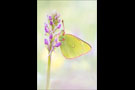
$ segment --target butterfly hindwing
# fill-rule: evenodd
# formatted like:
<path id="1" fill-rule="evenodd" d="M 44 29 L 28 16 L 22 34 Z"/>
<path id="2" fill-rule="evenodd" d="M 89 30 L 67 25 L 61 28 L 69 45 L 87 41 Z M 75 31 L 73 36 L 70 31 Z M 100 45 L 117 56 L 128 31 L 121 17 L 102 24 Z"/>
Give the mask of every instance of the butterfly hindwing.
<path id="1" fill-rule="evenodd" d="M 60 46 L 62 54 L 67 58 L 70 59 L 78 57 L 86 53 L 91 50 L 91 46 L 89 44 L 82 40 L 70 34 L 65 34 L 64 37 L 64 41 L 63 41 L 61 46 Z"/>

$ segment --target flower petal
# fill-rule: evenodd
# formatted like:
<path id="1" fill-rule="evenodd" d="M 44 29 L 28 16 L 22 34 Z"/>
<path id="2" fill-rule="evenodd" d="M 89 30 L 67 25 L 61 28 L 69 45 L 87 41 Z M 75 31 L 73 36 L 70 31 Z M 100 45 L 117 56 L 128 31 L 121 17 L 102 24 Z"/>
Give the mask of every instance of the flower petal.
<path id="1" fill-rule="evenodd" d="M 61 44 L 61 42 L 59 42 L 55 44 L 55 47 L 59 47 Z"/>
<path id="2" fill-rule="evenodd" d="M 44 42 L 47 46 L 48 44 L 48 40 L 46 39 L 44 39 Z"/>

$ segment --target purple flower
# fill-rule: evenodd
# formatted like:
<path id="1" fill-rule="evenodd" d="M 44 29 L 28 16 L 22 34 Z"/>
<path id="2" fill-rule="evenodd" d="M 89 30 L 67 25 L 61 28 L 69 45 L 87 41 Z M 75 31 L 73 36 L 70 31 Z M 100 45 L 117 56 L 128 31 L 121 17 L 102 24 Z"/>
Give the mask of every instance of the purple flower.
<path id="1" fill-rule="evenodd" d="M 57 16 L 55 16 L 55 19 L 57 19 Z"/>
<path id="2" fill-rule="evenodd" d="M 59 42 L 55 44 L 55 47 L 59 47 L 61 44 L 61 42 Z"/>
<path id="3" fill-rule="evenodd" d="M 53 23 L 54 22 L 50 21 L 50 25 L 53 25 Z"/>
<path id="4" fill-rule="evenodd" d="M 58 38 L 61 34 L 59 33 L 61 33 L 60 31 L 57 35 L 56 33 L 56 37 L 54 37 L 55 33 L 56 30 L 61 28 L 62 27 L 61 20 L 59 17 L 60 17 L 60 14 L 59 14 L 55 12 L 53 13 L 51 14 L 53 15 L 47 15 L 47 18 L 49 22 L 48 25 L 46 22 L 45 25 L 44 29 L 45 31 L 45 36 L 47 36 L 46 40 L 45 38 L 44 41 L 45 45 L 52 45 L 50 46 L 51 48 L 50 47 L 51 51 L 49 52 L 52 52 L 53 51 L 55 47 L 59 47 L 61 44 L 61 43 Z"/>
<path id="5" fill-rule="evenodd" d="M 57 28 L 60 29 L 61 28 L 61 24 L 59 24 Z"/>
<path id="6" fill-rule="evenodd" d="M 48 44 L 48 40 L 46 39 L 44 39 L 44 42 L 47 46 Z"/>
<path id="7" fill-rule="evenodd" d="M 48 27 L 48 24 L 45 23 L 45 27 Z"/>
<path id="8" fill-rule="evenodd" d="M 50 33 L 49 39 L 51 40 L 53 37 L 52 33 L 51 35 Z"/>
<path id="9" fill-rule="evenodd" d="M 49 18 L 47 19 L 52 20 L 52 17 L 50 16 L 47 17 Z"/>
<path id="10" fill-rule="evenodd" d="M 48 33 L 49 31 L 48 27 L 46 25 L 45 27 L 45 32 Z"/>

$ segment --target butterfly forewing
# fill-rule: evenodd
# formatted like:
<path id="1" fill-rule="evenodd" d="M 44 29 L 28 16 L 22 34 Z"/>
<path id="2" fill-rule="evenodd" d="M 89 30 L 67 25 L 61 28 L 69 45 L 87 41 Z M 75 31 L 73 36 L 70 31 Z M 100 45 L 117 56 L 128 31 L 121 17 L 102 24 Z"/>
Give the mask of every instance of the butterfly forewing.
<path id="1" fill-rule="evenodd" d="M 82 40 L 70 34 L 65 34 L 64 37 L 64 41 L 63 41 L 61 46 L 60 46 L 62 54 L 67 58 L 70 59 L 78 57 L 86 53 L 91 50 L 91 46 L 89 44 Z"/>

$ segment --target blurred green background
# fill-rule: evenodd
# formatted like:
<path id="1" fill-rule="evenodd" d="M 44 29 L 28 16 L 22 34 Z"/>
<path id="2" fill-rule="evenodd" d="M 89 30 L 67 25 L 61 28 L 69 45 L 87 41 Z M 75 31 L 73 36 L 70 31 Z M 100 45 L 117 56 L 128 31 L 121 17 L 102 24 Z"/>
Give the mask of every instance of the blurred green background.
<path id="1" fill-rule="evenodd" d="M 59 90 L 72 89 L 82 90 L 86 89 L 91 90 L 89 89 L 96 90 L 97 88 L 97 2 L 96 0 L 88 1 L 62 1 L 50 1 L 38 0 L 37 3 L 37 52 L 38 50 L 37 57 L 37 82 L 38 90 L 45 90 L 46 84 L 46 79 L 47 61 L 47 57 L 48 53 L 46 47 L 45 49 L 44 40 L 45 36 L 43 35 L 45 34 L 44 29 L 44 23 L 47 22 L 47 14 L 53 12 L 51 11 L 56 10 L 61 15 L 60 18 L 64 20 L 65 29 L 66 33 L 69 33 L 74 35 L 89 43 L 92 47 L 92 51 L 78 58 L 71 60 L 65 59 L 62 55 L 59 47 L 52 53 L 51 75 L 51 86 L 50 88 L 55 90 L 55 89 Z"/>

